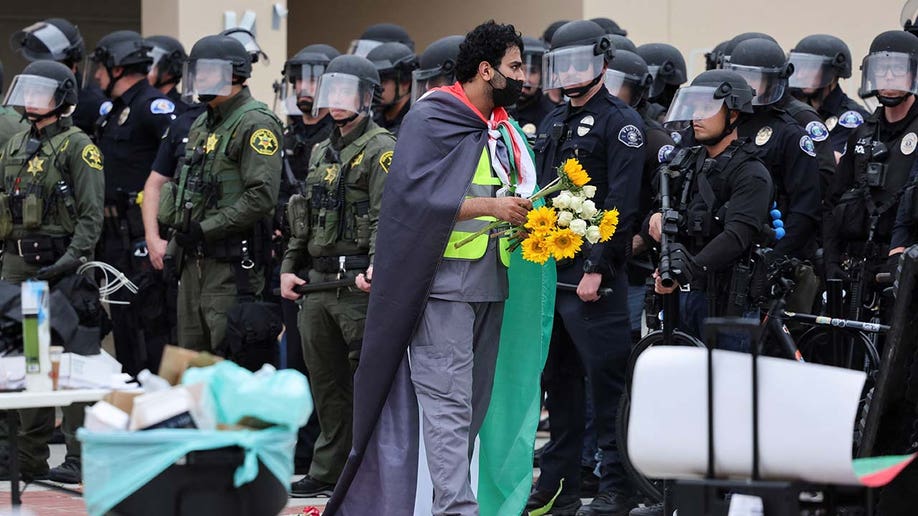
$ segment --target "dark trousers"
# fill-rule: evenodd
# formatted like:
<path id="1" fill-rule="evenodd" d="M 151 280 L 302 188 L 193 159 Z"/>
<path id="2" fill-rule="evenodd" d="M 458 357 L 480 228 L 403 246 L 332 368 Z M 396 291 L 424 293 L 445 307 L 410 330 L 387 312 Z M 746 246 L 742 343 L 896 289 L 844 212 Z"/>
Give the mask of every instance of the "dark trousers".
<path id="1" fill-rule="evenodd" d="M 579 494 L 581 459 L 585 429 L 585 377 L 589 377 L 593 400 L 593 410 L 598 449 L 602 452 L 600 490 L 630 490 L 626 474 L 620 462 L 615 425 L 620 396 L 625 387 L 627 360 L 631 350 L 631 341 L 627 297 L 627 278 L 623 271 L 618 271 L 617 278 L 612 282 L 613 294 L 591 303 L 583 303 L 575 293 L 559 291 L 557 295 L 555 320 L 550 348 L 543 376 L 543 382 L 547 393 L 546 406 L 549 412 L 551 440 L 544 450 L 541 460 L 541 474 L 537 487 L 541 491 L 555 491 L 564 478 L 564 493 Z M 559 270 L 559 281 L 578 283 L 581 274 L 573 272 L 573 267 L 565 271 Z"/>
<path id="2" fill-rule="evenodd" d="M 309 375 L 304 361 L 300 333 L 297 325 L 299 306 L 293 301 L 281 298 L 280 303 L 286 334 L 287 367 L 298 371 L 308 378 Z M 313 411 L 307 423 L 299 429 L 294 458 L 296 469 L 308 470 L 312 461 L 314 446 L 320 432 L 320 428 L 316 411 Z"/>

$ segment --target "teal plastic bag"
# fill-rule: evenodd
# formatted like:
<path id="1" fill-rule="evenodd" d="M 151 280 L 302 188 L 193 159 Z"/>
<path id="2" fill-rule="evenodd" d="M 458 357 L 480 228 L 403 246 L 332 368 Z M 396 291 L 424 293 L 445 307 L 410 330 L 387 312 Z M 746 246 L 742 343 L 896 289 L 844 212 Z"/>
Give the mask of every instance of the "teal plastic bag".
<path id="1" fill-rule="evenodd" d="M 90 516 L 102 516 L 169 467 L 190 452 L 236 446 L 245 449 L 245 460 L 234 473 L 234 485 L 238 487 L 254 480 L 258 474 L 258 459 L 288 488 L 293 471 L 293 455 L 297 438 L 296 432 L 277 427 L 259 431 L 202 431 L 190 429 L 167 429 L 133 432 L 116 432 L 98 433 L 80 429 L 76 435 L 82 443 L 82 461 L 84 488 L 83 497 Z"/>
<path id="2" fill-rule="evenodd" d="M 295 431 L 306 423 L 313 409 L 313 405 L 307 379 L 300 372 L 290 369 L 275 371 L 269 366 L 254 374 L 230 361 L 223 361 L 212 366 L 201 368 L 190 368 L 183 374 L 182 383 L 186 385 L 201 383 L 206 384 L 215 401 L 217 422 L 230 425 L 238 423 L 241 418 L 248 416 Z"/>

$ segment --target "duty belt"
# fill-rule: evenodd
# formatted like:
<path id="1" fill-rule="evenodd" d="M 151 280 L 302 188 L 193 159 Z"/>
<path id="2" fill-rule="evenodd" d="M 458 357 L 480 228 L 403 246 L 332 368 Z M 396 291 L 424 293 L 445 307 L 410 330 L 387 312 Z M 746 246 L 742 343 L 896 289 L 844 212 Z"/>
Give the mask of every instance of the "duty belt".
<path id="1" fill-rule="evenodd" d="M 352 255 L 348 256 L 322 256 L 313 258 L 313 269 L 318 272 L 323 273 L 336 273 L 345 270 L 365 269 L 369 267 L 370 261 L 368 255 Z"/>
<path id="2" fill-rule="evenodd" d="M 20 239 L 7 239 L 5 242 L 5 251 L 12 254 L 22 257 L 26 262 L 35 265 L 48 265 L 53 263 L 65 253 L 69 245 L 70 241 L 70 237 L 55 237 L 43 235 L 27 237 Z"/>

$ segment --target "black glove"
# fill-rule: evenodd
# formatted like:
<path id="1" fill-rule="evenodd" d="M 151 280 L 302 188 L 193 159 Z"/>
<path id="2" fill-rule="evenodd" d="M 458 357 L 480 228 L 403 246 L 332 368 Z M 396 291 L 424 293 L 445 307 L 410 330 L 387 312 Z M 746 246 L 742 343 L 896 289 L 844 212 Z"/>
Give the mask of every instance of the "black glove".
<path id="1" fill-rule="evenodd" d="M 887 273 L 894 278 L 895 278 L 898 268 L 899 260 L 901 256 L 901 253 L 898 253 L 887 257 L 886 261 L 880 268 L 877 272 L 882 273 Z"/>
<path id="2" fill-rule="evenodd" d="M 85 262 L 85 258 L 78 258 L 66 252 L 62 257 L 57 260 L 54 264 L 40 268 L 37 272 L 35 277 L 39 280 L 52 280 L 65 275 L 75 272 L 77 268 Z"/>
<path id="3" fill-rule="evenodd" d="M 204 237 L 202 229 L 200 225 L 197 221 L 190 221 L 187 232 L 176 232 L 175 237 L 176 243 L 182 247 L 189 250 L 194 249 L 201 241 L 202 243 Z"/>
<path id="4" fill-rule="evenodd" d="M 838 262 L 826 262 L 826 279 L 839 279 L 850 283 L 851 278 L 845 271 Z"/>

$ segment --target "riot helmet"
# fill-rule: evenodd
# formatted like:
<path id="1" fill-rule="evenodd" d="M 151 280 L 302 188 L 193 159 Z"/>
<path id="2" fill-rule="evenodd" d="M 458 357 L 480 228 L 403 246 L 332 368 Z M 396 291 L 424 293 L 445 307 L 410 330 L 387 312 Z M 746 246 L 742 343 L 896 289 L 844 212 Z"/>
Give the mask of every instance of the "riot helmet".
<path id="1" fill-rule="evenodd" d="M 706 70 L 710 70 L 719 69 L 723 56 L 725 48 L 731 43 L 728 39 L 727 41 L 723 41 L 714 46 L 710 51 L 704 54 L 705 60 L 705 66 Z"/>
<path id="2" fill-rule="evenodd" d="M 313 106 L 313 116 L 317 116 L 322 108 L 328 108 L 337 125 L 342 126 L 348 124 L 359 116 L 370 114 L 374 96 L 380 85 L 379 75 L 374 64 L 364 57 L 349 54 L 336 57 L 328 65 L 325 72 L 319 79 L 316 96 Z"/>
<path id="3" fill-rule="evenodd" d="M 524 81 L 524 88 L 528 88 L 532 91 L 538 90 L 541 86 L 542 68 L 542 59 L 546 50 L 544 43 L 540 39 L 524 36 L 522 38 L 524 46 L 521 52 L 524 73 L 526 77 Z"/>
<path id="4" fill-rule="evenodd" d="M 389 42 L 398 42 L 403 44 L 413 51 L 415 47 L 414 42 L 406 30 L 402 27 L 398 25 L 389 23 L 380 23 L 368 27 L 363 33 L 360 38 L 351 42 L 347 53 L 356 55 L 366 57 L 371 50 L 382 43 Z"/>
<path id="5" fill-rule="evenodd" d="M 194 44 L 185 65 L 183 76 L 185 81 L 183 99 L 190 104 L 196 96 L 199 102 L 210 102 L 218 96 L 227 96 L 231 94 L 233 85 L 242 84 L 251 74 L 252 67 L 250 55 L 241 42 L 230 36 L 218 35 L 204 36 Z"/>
<path id="6" fill-rule="evenodd" d="M 793 66 L 787 63 L 787 59 L 784 52 L 778 44 L 770 40 L 759 38 L 754 38 L 740 42 L 733 50 L 729 60 L 724 62 L 724 69 L 733 71 L 743 76 L 746 81 L 757 93 L 753 101 L 753 105 L 772 105 L 783 97 L 786 91 L 787 81 L 793 70 Z"/>
<path id="7" fill-rule="evenodd" d="M 39 60 L 31 63 L 18 75 L 14 77 L 9 89 L 4 99 L 5 106 L 22 108 L 26 117 L 33 123 L 52 116 L 65 116 L 70 114 L 78 102 L 78 88 L 75 76 L 69 67 L 59 62 L 48 60 Z"/>
<path id="8" fill-rule="evenodd" d="M 154 87 L 158 88 L 167 84 L 177 84 L 181 79 L 184 65 L 187 55 L 183 46 L 177 39 L 163 35 L 157 35 L 146 38 L 147 43 L 151 46 L 150 55 L 153 59 L 150 71 L 150 78 Z"/>
<path id="9" fill-rule="evenodd" d="M 412 102 L 416 101 L 427 91 L 436 87 L 452 85 L 455 81 L 455 67 L 460 45 L 464 40 L 464 36 L 452 35 L 440 39 L 430 44 L 421 55 L 419 59 L 419 68 L 412 72 Z"/>
<path id="10" fill-rule="evenodd" d="M 627 31 L 623 29 L 614 21 L 608 18 L 604 17 L 598 17 L 590 19 L 590 20 L 602 27 L 606 34 L 622 36 L 627 36 Z M 616 46 L 617 50 L 620 47 Z"/>
<path id="11" fill-rule="evenodd" d="M 906 31 L 900 30 L 882 32 L 871 43 L 868 55 L 863 59 L 861 67 L 862 81 L 859 93 L 864 98 L 876 96 L 881 105 L 890 107 L 900 104 L 908 95 L 918 93 L 918 37 Z M 902 92 L 906 95 L 889 95 L 894 92 Z"/>
<path id="12" fill-rule="evenodd" d="M 609 65 L 605 73 L 605 85 L 611 94 L 625 101 L 632 107 L 637 107 L 645 97 L 648 90 L 653 80 L 646 63 L 638 54 L 625 50 L 616 50 L 615 57 Z"/>
<path id="13" fill-rule="evenodd" d="M 723 44 L 717 56 L 718 61 L 717 62 L 716 68 L 724 68 L 725 63 L 730 61 L 733 51 L 737 45 L 744 41 L 751 39 L 765 39 L 777 43 L 777 41 L 771 36 L 765 33 L 759 32 L 745 32 L 737 35 L 725 42 Z"/>
<path id="14" fill-rule="evenodd" d="M 687 74 L 685 61 L 680 51 L 674 46 L 664 43 L 650 43 L 639 46 L 636 53 L 643 58 L 653 79 L 648 94 L 648 99 L 668 107 L 677 88 L 686 82 Z"/>
<path id="15" fill-rule="evenodd" d="M 633 41 L 625 36 L 614 34 L 610 34 L 609 37 L 616 51 L 621 50 L 626 50 L 633 53 L 636 53 L 637 48 Z"/>
<path id="16" fill-rule="evenodd" d="M 793 65 L 794 69 L 788 84 L 792 90 L 815 89 L 821 89 L 831 84 L 834 79 L 851 77 L 851 54 L 847 45 L 841 39 L 830 35 L 818 34 L 808 36 L 802 39 L 789 53 L 789 62 Z"/>
<path id="17" fill-rule="evenodd" d="M 43 60 L 51 60 L 65 63 L 69 66 L 80 62 L 84 57 L 84 41 L 77 27 L 67 20 L 60 18 L 50 18 L 27 27 L 13 34 L 10 39 L 11 48 L 21 53 L 25 59 L 30 61 Z"/>
<path id="18" fill-rule="evenodd" d="M 341 55 L 335 48 L 325 44 L 314 44 L 305 47 L 287 61 L 284 66 L 285 86 L 284 98 L 292 100 L 298 110 L 302 113 L 311 113 L 317 85 L 319 79 L 332 59 Z"/>
<path id="19" fill-rule="evenodd" d="M 227 29 L 218 34 L 228 36 L 235 39 L 241 43 L 249 54 L 251 63 L 258 63 L 263 57 L 264 64 L 268 64 L 270 61 L 269 57 L 264 53 L 258 44 L 253 33 L 245 28 L 238 27 Z"/>
<path id="20" fill-rule="evenodd" d="M 558 29 L 553 36 L 550 49 L 543 57 L 543 73 L 542 82 L 543 90 L 560 88 L 570 99 L 582 96 L 602 80 L 606 62 L 614 57 L 615 49 L 610 38 L 598 24 L 588 20 L 571 21 Z"/>
<path id="21" fill-rule="evenodd" d="M 394 42 L 386 42 L 372 49 L 366 57 L 375 66 L 380 78 L 381 87 L 378 92 L 376 103 L 377 109 L 386 109 L 395 105 L 403 98 L 411 93 L 410 86 L 412 82 L 412 73 L 419 65 L 417 57 L 413 51 L 402 43 Z M 387 99 L 386 87 L 385 82 L 390 80 L 394 82 L 392 99 Z M 406 90 L 402 91 L 402 83 L 409 85 Z"/>
<path id="22" fill-rule="evenodd" d="M 557 29 L 569 22 L 571 20 L 560 20 L 553 22 L 543 31 L 542 40 L 547 46 L 551 44 L 552 38 Z"/>

